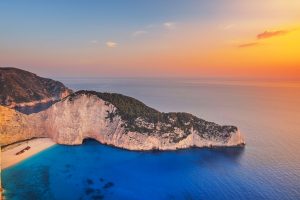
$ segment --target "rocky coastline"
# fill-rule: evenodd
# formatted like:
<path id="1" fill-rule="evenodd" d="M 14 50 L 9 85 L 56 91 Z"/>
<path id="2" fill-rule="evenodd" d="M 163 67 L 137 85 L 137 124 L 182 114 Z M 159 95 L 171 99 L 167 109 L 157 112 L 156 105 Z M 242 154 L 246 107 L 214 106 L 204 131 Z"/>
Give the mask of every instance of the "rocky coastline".
<path id="1" fill-rule="evenodd" d="M 54 102 L 63 98 L 71 94 L 73 91 L 66 87 L 61 82 L 46 78 L 40 77 L 33 73 L 23 70 L 9 67 L 0 68 L 0 105 L 2 105 L 10 108 L 35 106 L 38 104 L 42 104 Z"/>
<path id="2" fill-rule="evenodd" d="M 75 92 L 65 86 L 60 82 L 50 79 L 41 77 L 29 72 L 15 68 L 0 68 L 0 137 L 1 145 L 8 145 L 17 142 L 34 138 L 49 138 L 54 142 L 58 144 L 73 145 L 81 145 L 84 139 L 92 138 L 103 144 L 109 145 L 129 150 L 145 151 L 152 150 L 172 150 L 189 148 L 194 147 L 222 147 L 243 146 L 245 142 L 244 138 L 239 129 L 235 126 L 224 126 L 201 119 L 189 113 L 179 112 L 164 113 L 147 106 L 142 102 L 131 97 L 120 94 L 112 93 L 105 93 L 83 90 Z M 40 104 L 49 104 L 34 112 L 27 112 L 18 108 L 34 107 Z"/>
<path id="3" fill-rule="evenodd" d="M 0 106 L 0 117 L 1 121 L 0 125 L 1 139 L 3 145 L 35 137 L 50 137 L 55 143 L 69 145 L 77 145 L 82 144 L 83 140 L 87 138 L 95 139 L 101 143 L 130 150 L 173 150 L 194 147 L 220 147 L 241 146 L 245 144 L 244 138 L 236 126 L 221 126 L 217 124 L 200 119 L 188 113 L 162 113 L 152 108 L 133 98 L 118 94 L 104 93 L 100 93 L 92 91 L 78 91 L 64 98 L 51 106 L 47 109 L 38 113 L 27 115 L 6 107 Z"/>

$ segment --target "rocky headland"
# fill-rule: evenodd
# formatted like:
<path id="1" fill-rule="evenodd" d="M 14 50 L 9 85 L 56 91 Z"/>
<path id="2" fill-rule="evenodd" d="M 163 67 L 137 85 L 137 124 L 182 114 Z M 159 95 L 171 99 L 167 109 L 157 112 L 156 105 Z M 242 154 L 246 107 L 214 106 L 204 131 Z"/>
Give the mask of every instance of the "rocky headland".
<path id="1" fill-rule="evenodd" d="M 130 150 L 172 150 L 193 147 L 239 146 L 245 144 L 244 139 L 237 127 L 233 126 L 222 126 L 215 123 L 206 121 L 188 113 L 163 113 L 147 106 L 141 102 L 133 98 L 119 94 L 111 93 L 102 93 L 91 91 L 79 91 L 70 95 L 55 103 L 47 109 L 38 113 L 27 115 L 6 107 L 0 106 L 0 137 L 2 145 L 5 145 L 22 140 L 37 137 L 48 137 L 58 144 L 73 145 L 79 145 L 87 138 L 92 138 L 102 143 Z"/>
<path id="2" fill-rule="evenodd" d="M 45 78 L 40 77 L 33 73 L 23 70 L 15 68 L 6 67 L 4 68 L 0 68 L 0 105 L 12 108 L 29 106 L 33 106 L 45 103 L 54 102 L 63 98 L 67 96 L 73 91 L 64 86 L 61 82 L 55 81 L 51 79 Z"/>

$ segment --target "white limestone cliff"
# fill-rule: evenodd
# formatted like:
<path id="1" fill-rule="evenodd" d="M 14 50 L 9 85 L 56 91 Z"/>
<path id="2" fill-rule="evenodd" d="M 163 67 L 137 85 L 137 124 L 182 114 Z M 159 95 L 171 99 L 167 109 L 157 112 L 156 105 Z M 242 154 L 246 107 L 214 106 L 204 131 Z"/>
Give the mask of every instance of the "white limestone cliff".
<path id="1" fill-rule="evenodd" d="M 161 127 L 159 124 L 154 125 L 144 120 L 143 118 L 135 119 L 137 125 L 145 127 L 151 127 L 154 131 L 150 134 L 126 129 L 127 121 L 123 119 L 120 115 L 116 114 L 112 118 L 108 117 L 108 113 L 115 113 L 119 109 L 112 104 L 102 99 L 95 95 L 88 95 L 81 93 L 73 97 L 68 97 L 56 103 L 46 110 L 41 112 L 29 115 L 25 115 L 13 110 L 0 106 L 0 136 L 2 144 L 8 144 L 20 140 L 35 137 L 48 137 L 58 144 L 74 145 L 78 145 L 82 143 L 85 138 L 92 138 L 102 143 L 130 150 L 150 150 L 154 149 L 163 150 L 172 150 L 193 147 L 231 146 L 237 146 L 245 144 L 244 138 L 238 129 L 229 133 L 220 133 L 220 136 L 212 136 L 206 137 L 207 133 L 200 133 L 192 127 L 188 134 L 181 129 L 175 127 L 174 131 L 166 132 L 160 131 Z M 174 138 L 180 138 L 174 142 Z"/>

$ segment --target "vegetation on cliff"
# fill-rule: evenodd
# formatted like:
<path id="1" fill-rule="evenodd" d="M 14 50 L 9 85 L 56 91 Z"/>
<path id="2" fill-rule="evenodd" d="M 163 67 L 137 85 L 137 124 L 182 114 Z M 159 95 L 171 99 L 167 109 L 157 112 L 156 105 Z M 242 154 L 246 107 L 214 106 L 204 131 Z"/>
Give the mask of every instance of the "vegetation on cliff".
<path id="1" fill-rule="evenodd" d="M 28 103 L 41 101 L 47 99 L 53 99 L 57 100 L 61 98 L 61 96 L 65 96 L 73 92 L 71 90 L 64 86 L 61 82 L 55 81 L 51 79 L 39 77 L 37 75 L 27 71 L 15 68 L 10 68 L 0 68 L 0 105 L 6 106 L 17 105 L 23 103 Z"/>
<path id="2" fill-rule="evenodd" d="M 185 133 L 179 137 L 175 133 L 172 141 L 177 142 L 185 138 L 190 134 L 192 130 L 196 130 L 203 138 L 209 139 L 213 137 L 220 136 L 224 138 L 229 138 L 231 132 L 237 131 L 237 127 L 233 126 L 222 126 L 215 123 L 206 121 L 195 116 L 189 113 L 177 112 L 166 113 L 160 112 L 146 105 L 140 101 L 131 97 L 126 96 L 121 94 L 113 93 L 102 93 L 93 91 L 89 91 L 81 90 L 70 95 L 68 98 L 70 100 L 84 94 L 85 95 L 94 95 L 109 103 L 113 104 L 117 109 L 115 113 L 108 113 L 107 118 L 113 119 L 113 117 L 117 115 L 121 116 L 122 120 L 126 121 L 125 128 L 129 131 L 135 131 L 140 132 L 146 134 L 153 134 L 174 133 L 176 128 L 180 129 Z"/>

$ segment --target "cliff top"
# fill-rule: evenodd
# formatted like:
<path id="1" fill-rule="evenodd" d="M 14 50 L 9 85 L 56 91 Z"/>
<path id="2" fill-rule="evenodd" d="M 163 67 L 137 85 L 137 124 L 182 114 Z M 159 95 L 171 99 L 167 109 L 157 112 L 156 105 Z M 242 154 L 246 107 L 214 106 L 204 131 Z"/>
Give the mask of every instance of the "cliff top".
<path id="1" fill-rule="evenodd" d="M 217 133 L 222 132 L 226 132 L 228 133 L 237 131 L 237 127 L 233 126 L 221 126 L 215 123 L 206 121 L 195 116 L 189 113 L 179 112 L 174 112 L 166 113 L 160 112 L 146 105 L 140 101 L 134 98 L 120 94 L 114 93 L 104 93 L 84 90 L 80 90 L 68 96 L 64 100 L 74 101 L 82 95 L 86 95 L 89 96 L 93 95 L 115 106 L 117 109 L 116 113 L 110 113 L 110 117 L 114 117 L 116 114 L 120 115 L 123 120 L 127 121 L 127 126 L 128 130 L 135 131 L 146 132 L 150 133 L 155 130 L 151 128 L 143 127 L 139 126 L 137 120 L 139 118 L 143 120 L 147 123 L 160 124 L 161 128 L 162 128 L 161 132 L 175 131 L 174 130 L 175 127 L 182 129 L 185 133 L 189 134 L 192 128 L 196 130 L 201 133 L 210 133 L 212 136 Z"/>

